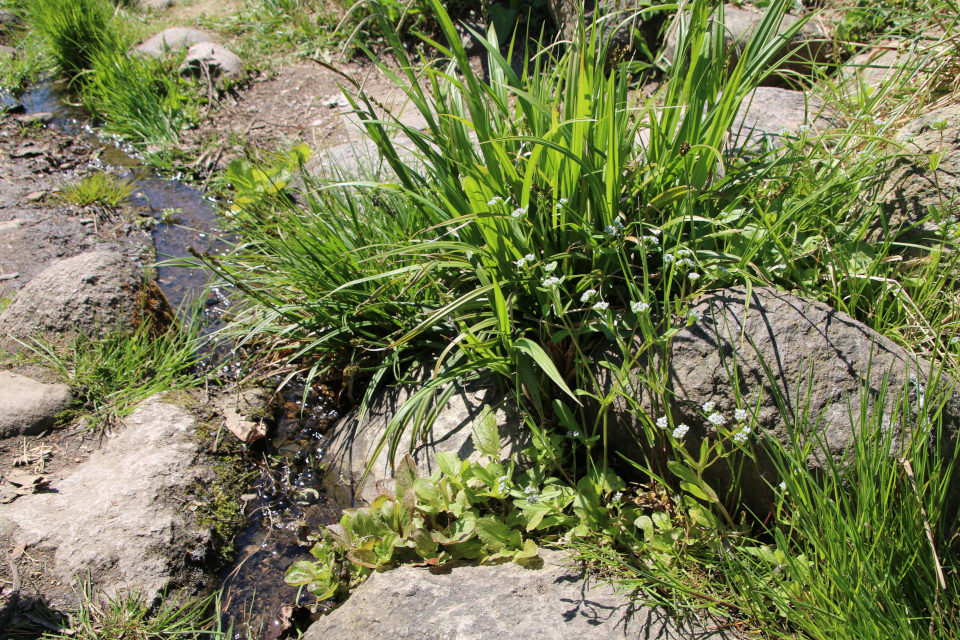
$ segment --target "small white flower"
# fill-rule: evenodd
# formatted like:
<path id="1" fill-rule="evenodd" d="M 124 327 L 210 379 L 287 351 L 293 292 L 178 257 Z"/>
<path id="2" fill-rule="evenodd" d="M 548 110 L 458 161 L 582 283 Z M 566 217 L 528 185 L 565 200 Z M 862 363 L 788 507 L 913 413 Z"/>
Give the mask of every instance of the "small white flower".
<path id="1" fill-rule="evenodd" d="M 809 125 L 803 124 L 805 125 L 799 125 L 798 130 L 801 134 L 809 131 L 811 127 Z"/>
<path id="2" fill-rule="evenodd" d="M 782 491 L 786 491 L 787 487 L 786 483 L 785 482 L 781 482 L 779 485 L 780 490 Z"/>
<path id="3" fill-rule="evenodd" d="M 733 441 L 738 444 L 742 444 L 746 442 L 748 438 L 748 433 L 742 430 L 735 433 L 733 437 Z"/>
<path id="4" fill-rule="evenodd" d="M 675 258 L 675 256 L 671 254 L 666 254 L 662 257 L 665 263 L 670 263 L 674 262 Z"/>
<path id="5" fill-rule="evenodd" d="M 580 435 L 579 431 L 576 431 L 568 430 L 567 435 L 575 438 L 580 436 Z"/>
<path id="6" fill-rule="evenodd" d="M 662 416 L 656 420 L 656 424 L 658 428 L 664 429 L 668 427 L 668 419 L 666 416 Z"/>
<path id="7" fill-rule="evenodd" d="M 914 139 L 915 135 L 914 133 L 910 132 L 905 132 L 900 135 L 901 140 L 905 142 L 910 142 Z"/>
<path id="8" fill-rule="evenodd" d="M 874 125 L 878 126 L 882 126 L 886 123 L 879 117 L 875 117 L 873 120 Z"/>
<path id="9" fill-rule="evenodd" d="M 522 258 L 514 263 L 519 267 L 523 267 L 526 263 L 530 263 L 534 262 L 536 258 L 533 254 L 528 254 Z"/>
<path id="10" fill-rule="evenodd" d="M 737 421 L 742 422 L 747 420 L 749 416 L 748 412 L 746 410 L 737 408 L 734 413 L 734 416 Z"/>
<path id="11" fill-rule="evenodd" d="M 648 241 L 652 244 L 656 246 L 659 246 L 659 238 L 655 237 L 657 236 L 648 236 L 644 237 L 644 240 Z"/>
<path id="12" fill-rule="evenodd" d="M 687 256 L 692 255 L 692 251 L 685 249 L 679 249 L 676 253 L 677 256 Z"/>
<path id="13" fill-rule="evenodd" d="M 716 407 L 716 403 L 712 401 L 708 401 L 702 405 L 702 408 L 705 413 L 709 413 L 713 412 Z"/>
<path id="14" fill-rule="evenodd" d="M 569 201 L 569 199 L 567 198 L 562 198 L 559 200 L 559 204 L 567 204 Z"/>
<path id="15" fill-rule="evenodd" d="M 557 265 L 558 264 L 554 261 L 555 262 L 551 262 L 544 265 L 543 268 L 546 273 L 551 273 L 556 269 Z"/>
<path id="16" fill-rule="evenodd" d="M 510 215 L 514 218 L 519 218 L 527 213 L 529 207 L 521 207 L 514 210 Z"/>
<path id="17" fill-rule="evenodd" d="M 582 303 L 588 301 L 591 297 L 597 293 L 597 291 L 593 289 L 589 289 L 583 293 L 580 300 Z"/>
<path id="18" fill-rule="evenodd" d="M 524 489 L 524 493 L 528 495 L 535 494 L 537 493 L 537 489 L 532 486 L 528 486 Z"/>
<path id="19" fill-rule="evenodd" d="M 950 343 L 952 344 L 956 344 L 960 343 L 960 336 L 955 336 L 950 339 Z"/>
<path id="20" fill-rule="evenodd" d="M 700 274 L 696 272 L 692 272 L 688 274 L 688 278 L 693 281 L 697 280 L 700 276 Z"/>
<path id="21" fill-rule="evenodd" d="M 778 132 L 777 136 L 783 137 L 789 135 L 789 130 L 785 127 L 781 127 Z"/>
<path id="22" fill-rule="evenodd" d="M 674 430 L 672 434 L 673 438 L 678 439 L 682 439 L 686 434 L 689 430 L 689 427 L 684 424 L 679 424 Z"/>
<path id="23" fill-rule="evenodd" d="M 612 497 L 613 502 L 618 502 L 621 500 L 623 493 L 619 491 L 618 492 L 614 494 L 613 499 Z"/>
<path id="24" fill-rule="evenodd" d="M 595 310 L 600 311 L 604 311 L 608 309 L 609 305 L 607 302 L 602 301 L 595 303 L 592 308 Z"/>
<path id="25" fill-rule="evenodd" d="M 693 310 L 689 312 L 689 317 L 693 319 L 694 321 L 699 322 L 703 319 L 702 315 L 699 311 Z"/>
<path id="26" fill-rule="evenodd" d="M 717 412 L 710 415 L 707 419 L 710 423 L 716 426 L 721 426 L 727 423 L 727 419 L 723 415 Z"/>
<path id="27" fill-rule="evenodd" d="M 690 259 L 683 259 L 678 262 L 679 265 L 685 265 L 692 268 L 696 267 L 696 264 Z"/>
<path id="28" fill-rule="evenodd" d="M 604 234 L 608 236 L 613 236 L 617 235 L 617 231 L 618 232 L 616 227 L 612 225 L 607 225 L 604 229 Z"/>
<path id="29" fill-rule="evenodd" d="M 635 313 L 642 313 L 647 311 L 650 309 L 650 305 L 645 302 L 636 301 L 631 303 L 631 310 Z"/>
<path id="30" fill-rule="evenodd" d="M 489 207 L 490 206 L 494 206 L 503 201 L 502 197 L 496 196 L 498 197 L 495 197 L 487 203 Z"/>
<path id="31" fill-rule="evenodd" d="M 550 288 L 555 286 L 561 282 L 559 278 L 551 276 L 552 277 L 545 278 L 542 282 L 542 286 L 546 288 Z"/>

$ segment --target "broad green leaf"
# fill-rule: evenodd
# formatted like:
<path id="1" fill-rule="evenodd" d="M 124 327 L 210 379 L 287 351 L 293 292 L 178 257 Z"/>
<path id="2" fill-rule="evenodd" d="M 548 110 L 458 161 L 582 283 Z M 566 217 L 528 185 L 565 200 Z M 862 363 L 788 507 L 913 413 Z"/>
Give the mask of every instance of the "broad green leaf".
<path id="1" fill-rule="evenodd" d="M 396 470 L 395 479 L 396 486 L 395 493 L 397 500 L 403 500 L 408 490 L 413 488 L 415 481 L 419 476 L 415 460 L 407 453 L 402 459 Z"/>
<path id="2" fill-rule="evenodd" d="M 447 451 L 445 452 L 438 452 L 435 457 L 438 466 L 445 475 L 452 478 L 458 478 L 460 474 L 462 465 L 459 456 L 454 452 Z"/>
<path id="3" fill-rule="evenodd" d="M 480 415 L 474 420 L 472 427 L 472 437 L 475 448 L 481 453 L 497 461 L 500 456 L 500 439 L 496 419 L 496 415 L 487 404 L 481 411 Z"/>
<path id="4" fill-rule="evenodd" d="M 419 478 L 414 481 L 413 488 L 421 503 L 426 503 L 435 506 L 439 501 L 439 493 L 435 484 L 426 479 Z"/>
<path id="5" fill-rule="evenodd" d="M 503 549 L 509 544 L 511 531 L 508 527 L 493 516 L 487 516 L 476 521 L 475 525 L 478 536 L 485 546 L 496 551 Z"/>
<path id="6" fill-rule="evenodd" d="M 310 561 L 299 561 L 294 563 L 288 568 L 283 581 L 292 586 L 298 586 L 307 584 L 316 579 L 318 575 L 315 562 Z"/>
<path id="7" fill-rule="evenodd" d="M 367 568 L 376 569 L 378 564 L 378 558 L 376 552 L 371 549 L 360 548 L 358 549 L 353 549 L 347 553 L 347 558 L 355 564 Z"/>

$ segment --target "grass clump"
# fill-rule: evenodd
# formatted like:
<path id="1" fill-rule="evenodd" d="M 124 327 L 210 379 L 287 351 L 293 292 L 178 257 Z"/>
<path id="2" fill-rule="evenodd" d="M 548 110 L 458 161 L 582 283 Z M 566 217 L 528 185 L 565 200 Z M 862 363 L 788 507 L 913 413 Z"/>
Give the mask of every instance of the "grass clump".
<path id="1" fill-rule="evenodd" d="M 20 95 L 29 87 L 51 71 L 54 66 L 54 62 L 42 40 L 35 33 L 28 33 L 19 38 L 13 45 L 18 49 L 13 55 L 0 55 L 0 90 L 8 92 L 15 97 Z"/>
<path id="2" fill-rule="evenodd" d="M 31 0 L 27 8 L 27 22 L 46 40 L 53 58 L 67 77 L 73 79 L 92 68 L 94 59 L 102 52 L 122 50 L 124 44 L 119 22 L 115 18 L 113 6 L 106 0 Z"/>
<path id="3" fill-rule="evenodd" d="M 199 640 L 203 638 L 222 638 L 228 634 L 220 628 L 216 616 L 209 614 L 217 595 L 202 598 L 172 599 L 166 598 L 157 609 L 142 594 L 127 592 L 111 595 L 99 593 L 88 580 L 81 583 L 78 595 L 79 604 L 76 611 L 70 613 L 66 621 L 51 621 L 64 628 L 64 632 L 46 633 L 43 637 L 55 640 L 99 640 L 123 638 L 127 640 Z"/>
<path id="4" fill-rule="evenodd" d="M 79 334 L 62 346 L 43 339 L 32 340 L 28 346 L 44 364 L 48 366 L 73 388 L 80 406 L 69 411 L 67 417 L 71 419 L 86 417 L 90 428 L 105 429 L 129 413 L 138 403 L 159 392 L 187 388 L 197 385 L 203 378 L 192 369 L 199 359 L 202 342 L 200 335 L 201 323 L 198 317 L 186 320 L 165 330 L 156 329 L 149 320 L 145 320 L 131 334 L 120 331 L 109 333 L 98 339 Z"/>
<path id="5" fill-rule="evenodd" d="M 103 171 L 90 174 L 77 181 L 61 186 L 60 197 L 66 203 L 82 207 L 94 205 L 110 208 L 119 207 L 126 199 L 130 197 L 134 189 L 134 184 L 130 181 L 123 180 Z"/>

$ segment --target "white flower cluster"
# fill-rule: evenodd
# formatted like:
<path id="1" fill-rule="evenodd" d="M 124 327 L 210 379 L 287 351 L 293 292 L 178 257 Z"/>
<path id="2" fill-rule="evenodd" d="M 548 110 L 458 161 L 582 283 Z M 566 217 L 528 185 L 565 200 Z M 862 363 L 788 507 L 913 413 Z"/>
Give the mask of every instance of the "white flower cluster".
<path id="1" fill-rule="evenodd" d="M 716 403 L 712 401 L 708 401 L 702 405 L 702 408 L 705 413 L 710 413 L 714 411 L 716 407 Z"/>
<path id="2" fill-rule="evenodd" d="M 556 203 L 555 207 L 556 209 L 560 209 L 570 201 L 566 198 L 562 198 Z"/>
<path id="3" fill-rule="evenodd" d="M 905 142 L 910 142 L 914 139 L 915 135 L 915 133 L 911 132 L 904 132 L 900 135 L 900 139 Z"/>
<path id="4" fill-rule="evenodd" d="M 798 131 L 802 134 L 807 132 L 811 129 L 810 125 L 805 124 L 798 126 Z"/>
<path id="5" fill-rule="evenodd" d="M 559 284 L 560 280 L 559 278 L 552 276 L 545 278 L 542 282 L 542 286 L 545 288 L 551 288 Z"/>
<path id="6" fill-rule="evenodd" d="M 736 421 L 741 422 L 745 421 L 750 417 L 747 411 L 741 408 L 739 408 L 734 411 L 734 417 Z"/>
<path id="7" fill-rule="evenodd" d="M 504 201 L 502 197 L 496 196 L 487 203 L 488 205 L 492 207 Z"/>
<path id="8" fill-rule="evenodd" d="M 528 207 L 521 207 L 514 210 L 510 215 L 514 218 L 520 218 L 528 212 Z"/>
<path id="9" fill-rule="evenodd" d="M 580 436 L 580 432 L 578 431 L 568 430 L 567 433 L 568 436 L 573 437 L 575 438 Z"/>
<path id="10" fill-rule="evenodd" d="M 631 303 L 630 308 L 635 313 L 643 313 L 649 311 L 650 305 L 645 302 L 636 301 Z"/>
<path id="11" fill-rule="evenodd" d="M 508 476 L 504 475 L 499 477 L 497 481 L 498 483 L 498 493 L 503 494 L 507 494 L 507 483 L 509 479 Z"/>
<path id="12" fill-rule="evenodd" d="M 624 231 L 624 227 L 622 223 L 618 220 L 614 220 L 612 224 L 606 226 L 604 230 L 604 234 L 608 236 L 615 236 Z"/>
<path id="13" fill-rule="evenodd" d="M 886 123 L 879 117 L 875 117 L 873 120 L 874 125 L 878 126 L 882 126 Z"/>
<path id="14" fill-rule="evenodd" d="M 536 488 L 532 486 L 528 486 L 524 491 L 526 495 L 526 501 L 530 504 L 537 504 L 539 500 L 539 495 Z"/>
<path id="15" fill-rule="evenodd" d="M 691 280 L 696 281 L 700 276 L 700 274 L 696 272 L 692 272 L 688 274 L 688 278 Z"/>
<path id="16" fill-rule="evenodd" d="M 618 502 L 621 500 L 623 493 L 619 491 L 617 492 L 616 492 L 612 498 L 613 503 L 614 502 Z"/>
<path id="17" fill-rule="evenodd" d="M 676 439 L 681 439 L 689 432 L 689 427 L 684 424 L 680 424 L 673 430 L 672 436 Z"/>
<path id="18" fill-rule="evenodd" d="M 515 263 L 518 268 L 521 268 L 525 266 L 525 264 L 535 262 L 536 258 L 533 254 L 528 254 L 522 258 Z"/>
<path id="19" fill-rule="evenodd" d="M 750 427 L 744 427 L 736 433 L 735 433 L 733 437 L 733 441 L 738 444 L 742 444 L 746 442 L 749 436 L 752 431 Z"/>
<path id="20" fill-rule="evenodd" d="M 598 301 L 600 302 L 595 303 L 592 308 L 595 310 L 600 311 L 604 311 L 608 309 L 609 305 L 608 303 L 603 301 Z"/>
<path id="21" fill-rule="evenodd" d="M 659 246 L 659 238 L 653 235 L 645 236 L 640 239 L 644 242 L 648 242 L 655 246 Z"/>
<path id="22" fill-rule="evenodd" d="M 695 310 L 691 310 L 689 313 L 689 318 L 693 319 L 696 323 L 702 321 L 703 317 L 701 312 Z"/>
<path id="23" fill-rule="evenodd" d="M 708 416 L 707 420 L 713 425 L 718 427 L 726 424 L 727 420 L 721 413 L 715 412 Z"/>
<path id="24" fill-rule="evenodd" d="M 666 416 L 662 416 L 656 420 L 656 424 L 658 428 L 665 429 L 668 427 L 668 419 Z"/>
<path id="25" fill-rule="evenodd" d="M 587 302 L 591 297 L 598 292 L 594 289 L 587 289 L 582 295 L 580 301 L 583 303 Z"/>
<path id="26" fill-rule="evenodd" d="M 553 273 L 557 266 L 557 264 L 554 260 L 554 262 L 551 262 L 544 265 L 543 268 L 546 273 Z"/>
<path id="27" fill-rule="evenodd" d="M 956 344 L 960 343 L 960 336 L 955 336 L 950 339 L 950 344 Z"/>
<path id="28" fill-rule="evenodd" d="M 787 487 L 787 486 L 785 482 L 782 482 L 778 484 L 781 491 L 786 491 Z"/>

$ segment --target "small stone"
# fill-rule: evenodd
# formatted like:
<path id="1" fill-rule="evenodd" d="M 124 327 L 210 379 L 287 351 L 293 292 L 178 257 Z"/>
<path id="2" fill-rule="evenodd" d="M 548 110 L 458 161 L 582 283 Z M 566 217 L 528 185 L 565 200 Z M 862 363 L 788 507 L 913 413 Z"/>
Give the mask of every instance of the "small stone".
<path id="1" fill-rule="evenodd" d="M 72 394 L 69 386 L 61 384 L 55 385 L 41 383 L 30 378 L 7 372 L 0 372 L 0 438 L 6 438 L 27 435 L 36 435 L 55 425 L 57 415 L 68 408 L 72 400 Z"/>
<path id="2" fill-rule="evenodd" d="M 179 69 L 180 73 L 184 73 L 190 71 L 202 73 L 202 69 L 206 67 L 212 75 L 221 75 L 228 78 L 234 78 L 241 77 L 244 72 L 243 62 L 237 55 L 220 45 L 208 42 L 203 42 L 190 47 L 184 60 Z"/>
<path id="3" fill-rule="evenodd" d="M 92 218 L 82 218 L 78 219 L 78 224 L 85 225 L 92 224 L 96 221 Z"/>
<path id="4" fill-rule="evenodd" d="M 31 158 L 43 155 L 49 152 L 50 149 L 48 145 L 38 146 L 31 142 L 27 142 L 18 149 L 10 153 L 10 158 Z"/>
<path id="5" fill-rule="evenodd" d="M 196 29 L 178 27 L 172 27 L 158 33 L 136 47 L 133 51 L 152 57 L 157 58 L 171 51 L 176 51 L 188 48 L 198 43 L 213 42 L 215 37 L 207 33 Z"/>
<path id="6" fill-rule="evenodd" d="M 0 235 L 16 230 L 20 228 L 25 221 L 21 219 L 14 219 L 12 220 L 0 222 Z"/>
<path id="7" fill-rule="evenodd" d="M 0 275 L 0 281 L 5 281 L 15 279 L 19 277 L 19 273 L 9 273 L 11 274 L 6 274 Z"/>
<path id="8" fill-rule="evenodd" d="M 28 194 L 25 198 L 27 202 L 37 202 L 43 199 L 47 192 L 43 191 L 35 191 L 37 192 L 32 192 Z"/>
<path id="9" fill-rule="evenodd" d="M 75 463 L 81 463 L 82 461 L 82 459 L 80 458 L 74 458 L 73 461 Z"/>
<path id="10" fill-rule="evenodd" d="M 35 112 L 33 113 L 27 113 L 16 116 L 16 120 L 22 124 L 29 126 L 40 124 L 48 124 L 54 120 L 54 114 L 50 112 Z"/>

